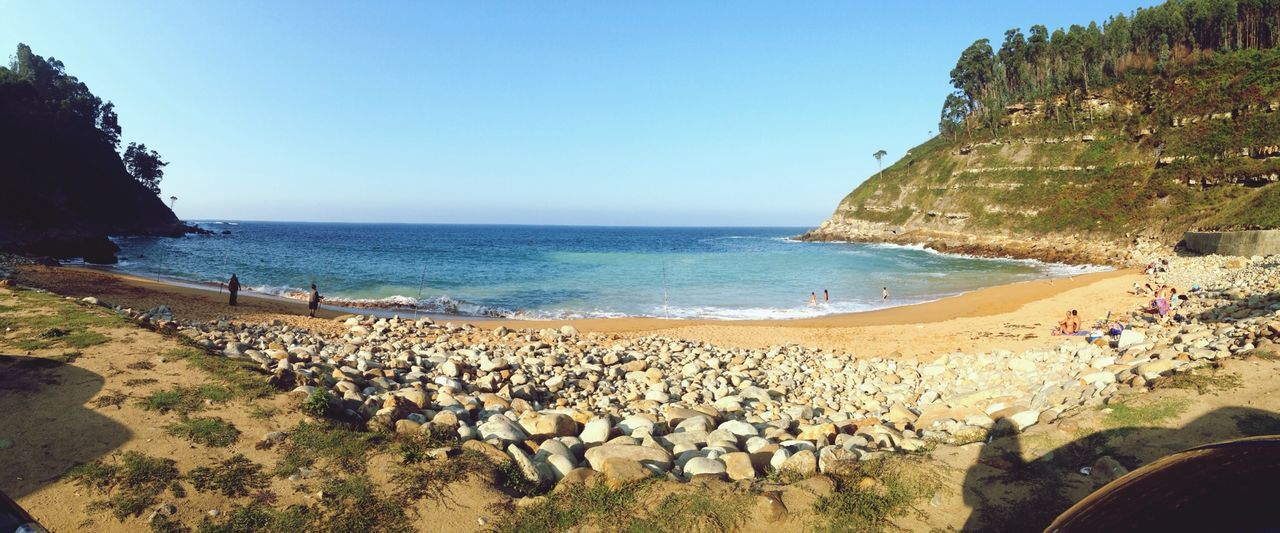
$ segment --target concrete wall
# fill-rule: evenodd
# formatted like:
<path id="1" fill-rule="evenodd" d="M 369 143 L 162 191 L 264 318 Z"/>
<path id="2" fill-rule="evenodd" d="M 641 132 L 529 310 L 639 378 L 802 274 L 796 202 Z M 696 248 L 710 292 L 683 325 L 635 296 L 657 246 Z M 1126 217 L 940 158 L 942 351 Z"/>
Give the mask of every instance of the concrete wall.
<path id="1" fill-rule="evenodd" d="M 1268 255 L 1280 254 L 1280 230 L 1260 230 L 1258 231 L 1207 232 L 1188 232 L 1183 235 L 1186 248 L 1197 253 L 1241 256 Z"/>

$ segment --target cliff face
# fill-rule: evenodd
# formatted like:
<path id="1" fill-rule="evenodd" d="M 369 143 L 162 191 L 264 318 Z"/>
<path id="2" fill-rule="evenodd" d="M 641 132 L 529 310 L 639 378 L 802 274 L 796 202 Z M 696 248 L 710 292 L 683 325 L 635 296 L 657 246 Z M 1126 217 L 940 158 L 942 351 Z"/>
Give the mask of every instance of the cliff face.
<path id="1" fill-rule="evenodd" d="M 188 230 L 162 201 L 127 173 L 113 145 L 105 139 L 99 130 L 68 117 L 70 113 L 49 110 L 52 106 L 28 81 L 10 80 L 0 84 L 0 250 L 65 259 L 81 257 L 90 262 L 114 264 L 117 247 L 107 239 L 107 235 L 181 235 Z"/>
<path id="2" fill-rule="evenodd" d="M 939 250 L 1073 262 L 1129 263 L 1132 244 L 1148 240 L 1167 245 L 1176 244 L 1184 231 L 1192 229 L 1251 229 L 1280 227 L 1280 55 L 1275 51 L 1223 54 L 1171 75 L 1131 75 L 1117 85 L 1069 105 L 1061 98 L 1008 106 L 1000 127 L 959 134 L 955 139 L 938 137 L 918 146 L 879 175 L 870 177 L 841 201 L 830 219 L 802 237 L 811 240 L 845 240 L 927 244 Z"/>

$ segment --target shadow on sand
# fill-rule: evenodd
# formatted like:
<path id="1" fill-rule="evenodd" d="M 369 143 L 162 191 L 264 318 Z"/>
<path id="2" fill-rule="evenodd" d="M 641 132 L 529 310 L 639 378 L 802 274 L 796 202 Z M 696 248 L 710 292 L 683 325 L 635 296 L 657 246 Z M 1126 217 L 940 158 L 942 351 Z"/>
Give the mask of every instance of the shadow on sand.
<path id="1" fill-rule="evenodd" d="M 1280 434 L 1280 414 L 1244 407 L 1229 407 L 1215 410 L 1196 419 L 1181 428 L 1130 427 L 1102 430 L 1063 445 L 1032 461 L 1024 460 L 1022 439 L 1007 420 L 999 420 L 992 432 L 993 436 L 981 449 L 976 463 L 966 472 L 963 489 L 964 502 L 975 509 L 963 527 L 965 531 L 1041 531 L 1070 506 L 1104 485 L 1111 479 L 1092 472 L 1088 477 L 1080 472 L 1082 467 L 1092 467 L 1101 456 L 1110 456 L 1131 471 L 1171 453 L 1206 444 L 1244 437 Z"/>
<path id="2" fill-rule="evenodd" d="M 37 357 L 0 355 L 0 440 L 5 448 L 0 450 L 0 490 L 16 500 L 34 492 L 51 483 L 74 465 L 95 460 L 120 447 L 132 434 L 126 427 L 96 412 L 86 404 L 103 388 L 104 378 L 87 370 L 55 360 Z"/>

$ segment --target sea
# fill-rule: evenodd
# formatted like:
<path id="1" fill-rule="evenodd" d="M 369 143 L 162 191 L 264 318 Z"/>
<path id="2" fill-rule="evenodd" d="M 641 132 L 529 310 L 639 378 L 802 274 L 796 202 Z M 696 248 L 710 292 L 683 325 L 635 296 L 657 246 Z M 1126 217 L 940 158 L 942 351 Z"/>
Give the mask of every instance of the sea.
<path id="1" fill-rule="evenodd" d="M 314 282 L 329 306 L 463 316 L 550 319 L 602 317 L 649 317 L 679 319 L 794 319 L 871 310 L 930 301 L 984 287 L 1043 278 L 1079 275 L 1102 267 L 1049 264 L 1029 260 L 989 259 L 939 253 L 923 247 L 856 243 L 814 243 L 795 240 L 807 227 L 639 227 L 314 223 L 233 221 L 198 221 L 213 234 L 177 238 L 117 237 L 121 260 L 116 268 L 130 273 L 214 287 L 235 272 L 244 287 L 252 291 L 299 299 Z"/>

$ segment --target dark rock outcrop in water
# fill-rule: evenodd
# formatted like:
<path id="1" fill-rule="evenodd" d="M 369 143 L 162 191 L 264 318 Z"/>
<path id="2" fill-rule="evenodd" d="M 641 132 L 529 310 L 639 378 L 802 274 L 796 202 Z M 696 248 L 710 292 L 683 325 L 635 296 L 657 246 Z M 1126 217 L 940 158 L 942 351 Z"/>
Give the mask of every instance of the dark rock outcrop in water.
<path id="1" fill-rule="evenodd" d="M 115 147 L 119 133 L 112 106 L 93 96 L 84 85 L 62 71 L 62 64 L 53 58 L 46 60 L 19 46 L 19 59 L 12 69 L 0 67 L 0 250 L 63 259 L 82 257 L 89 263 L 115 263 L 118 249 L 106 236 L 111 235 L 142 235 L 179 236 L 195 229 L 182 223 L 161 200 L 127 172 Z"/>

